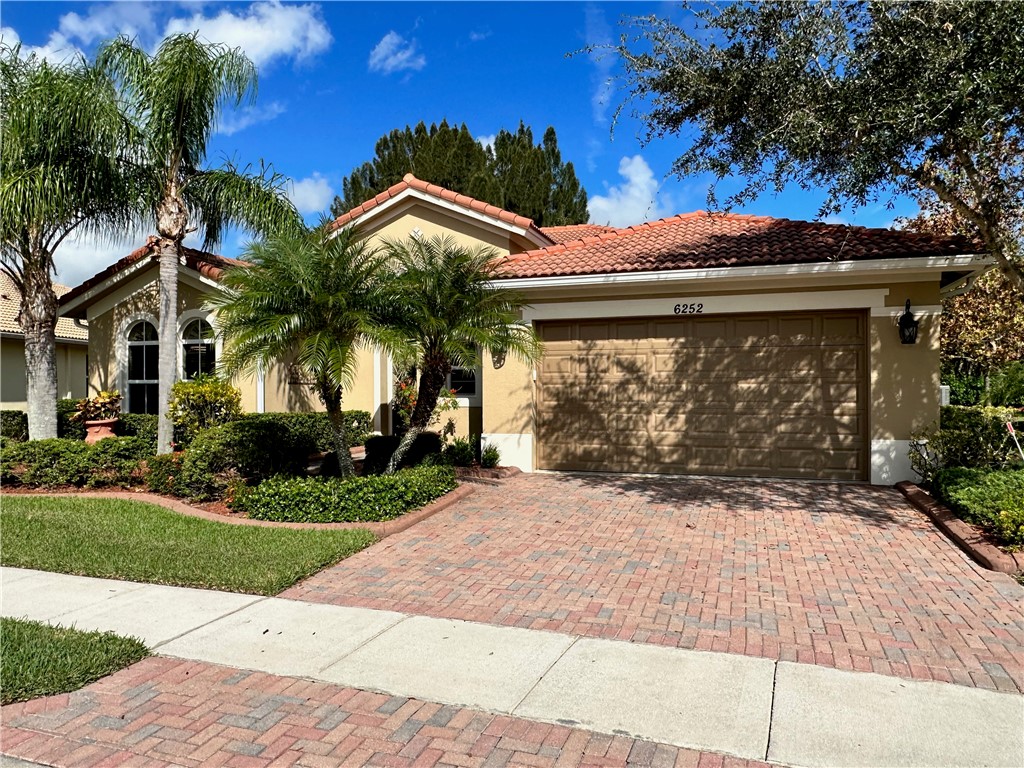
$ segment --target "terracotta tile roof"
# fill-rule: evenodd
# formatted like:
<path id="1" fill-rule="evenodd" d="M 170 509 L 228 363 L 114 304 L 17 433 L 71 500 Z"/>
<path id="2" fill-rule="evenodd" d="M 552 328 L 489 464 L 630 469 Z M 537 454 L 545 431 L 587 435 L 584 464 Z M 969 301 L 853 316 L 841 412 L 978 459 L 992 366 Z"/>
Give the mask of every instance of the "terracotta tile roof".
<path id="1" fill-rule="evenodd" d="M 548 227 L 540 227 L 541 231 L 556 243 L 564 243 L 618 231 L 618 229 L 613 227 L 595 224 L 579 224 Z"/>
<path id="2" fill-rule="evenodd" d="M 143 260 L 151 257 L 155 259 L 158 255 L 158 238 L 150 235 L 145 244 L 74 288 L 60 298 L 58 306 L 64 306 L 117 273 Z M 226 267 L 246 264 L 246 262 L 186 247 L 182 247 L 182 252 L 185 258 L 185 266 L 211 279 L 219 279 Z"/>
<path id="3" fill-rule="evenodd" d="M 531 231 L 543 240 L 552 241 L 543 231 L 535 226 L 532 219 L 502 209 L 490 204 L 421 180 L 408 172 L 401 181 L 367 201 L 338 217 L 334 222 L 334 227 L 342 227 L 352 222 L 364 214 L 409 189 L 418 191 L 485 215 L 497 220 Z"/>
<path id="4" fill-rule="evenodd" d="M 714 214 L 698 211 L 583 238 L 511 256 L 503 261 L 498 270 L 501 277 L 536 277 L 786 264 L 952 255 L 979 252 L 979 246 L 963 238 L 934 236 L 899 231 L 735 214 Z"/>
<path id="5" fill-rule="evenodd" d="M 18 321 L 18 316 L 20 309 L 21 294 L 13 280 L 6 273 L 0 272 L 0 331 L 4 334 L 14 334 L 23 335 L 23 331 Z M 88 330 L 75 324 L 71 318 L 58 318 L 55 329 L 56 340 L 88 341 Z M 71 290 L 69 287 L 54 283 L 53 288 L 58 297 L 64 295 Z"/>

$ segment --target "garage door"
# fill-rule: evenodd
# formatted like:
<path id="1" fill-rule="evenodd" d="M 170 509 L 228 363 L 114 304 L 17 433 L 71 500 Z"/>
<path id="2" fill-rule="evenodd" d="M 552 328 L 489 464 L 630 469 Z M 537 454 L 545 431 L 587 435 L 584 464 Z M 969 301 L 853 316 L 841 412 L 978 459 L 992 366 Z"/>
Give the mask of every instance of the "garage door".
<path id="1" fill-rule="evenodd" d="M 540 469 L 818 478 L 856 480 L 866 477 L 866 316 L 865 312 L 780 313 L 542 323 L 538 327 L 546 349 L 538 371 L 537 404 L 537 464 Z"/>

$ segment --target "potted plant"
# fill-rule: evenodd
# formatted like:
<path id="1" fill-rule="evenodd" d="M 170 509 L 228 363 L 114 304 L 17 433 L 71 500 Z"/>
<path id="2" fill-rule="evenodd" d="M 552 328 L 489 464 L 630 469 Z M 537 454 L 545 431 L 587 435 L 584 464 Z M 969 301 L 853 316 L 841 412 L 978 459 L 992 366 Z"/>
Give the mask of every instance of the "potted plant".
<path id="1" fill-rule="evenodd" d="M 77 411 L 70 418 L 77 422 L 84 422 L 86 429 L 85 443 L 92 445 L 102 439 L 115 436 L 114 427 L 119 419 L 122 396 L 116 389 L 112 391 L 101 391 L 97 396 L 79 400 L 76 405 Z"/>

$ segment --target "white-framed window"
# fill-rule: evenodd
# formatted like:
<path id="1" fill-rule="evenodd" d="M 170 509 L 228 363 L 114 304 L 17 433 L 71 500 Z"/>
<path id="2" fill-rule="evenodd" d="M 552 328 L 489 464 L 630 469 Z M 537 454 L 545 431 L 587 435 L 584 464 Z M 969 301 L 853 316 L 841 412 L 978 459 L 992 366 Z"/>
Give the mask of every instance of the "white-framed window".
<path id="1" fill-rule="evenodd" d="M 129 413 L 144 413 L 155 414 L 159 412 L 158 388 L 159 364 L 159 345 L 157 328 L 153 322 L 145 319 L 136 321 L 127 328 L 126 339 L 127 350 L 126 361 L 126 389 L 125 410 Z"/>
<path id="2" fill-rule="evenodd" d="M 197 317 L 184 321 L 180 335 L 181 349 L 180 356 L 182 375 L 185 380 L 190 380 L 201 374 L 214 374 L 217 356 L 216 337 L 212 326 L 205 318 Z"/>
<path id="3" fill-rule="evenodd" d="M 479 405 L 481 401 L 481 370 L 477 368 L 468 368 L 454 367 L 447 378 L 446 387 L 455 390 L 457 402 L 461 405 Z"/>

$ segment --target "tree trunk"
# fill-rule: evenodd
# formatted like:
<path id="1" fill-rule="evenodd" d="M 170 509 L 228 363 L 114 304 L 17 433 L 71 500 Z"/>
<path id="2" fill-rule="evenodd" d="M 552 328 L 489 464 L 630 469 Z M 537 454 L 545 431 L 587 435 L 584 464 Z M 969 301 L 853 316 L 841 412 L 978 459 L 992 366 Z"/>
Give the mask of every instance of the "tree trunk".
<path id="1" fill-rule="evenodd" d="M 355 470 L 344 422 L 342 407 L 342 392 L 340 388 L 320 384 L 320 393 L 326 409 L 332 429 L 340 477 L 345 478 L 354 476 Z"/>
<path id="2" fill-rule="evenodd" d="M 158 331 L 159 349 L 157 454 L 171 453 L 173 446 L 174 424 L 168 414 L 172 388 L 177 378 L 177 303 L 179 243 L 162 237 L 159 242 L 159 327 Z"/>
<path id="3" fill-rule="evenodd" d="M 50 275 L 50 256 L 42 254 L 33 254 L 32 258 L 25 262 L 24 281 L 20 306 L 20 323 L 23 330 L 27 378 L 27 407 L 29 438 L 33 440 L 57 437 L 57 377 L 55 339 L 55 327 L 57 315 L 57 298 L 53 290 Z"/>
<path id="4" fill-rule="evenodd" d="M 451 365 L 445 360 L 436 359 L 424 361 L 421 371 L 416 403 L 410 422 L 409 428 L 391 457 L 385 470 L 385 474 L 392 474 L 396 472 L 402 460 L 408 452 L 415 440 L 429 425 L 441 391 L 451 370 Z"/>

